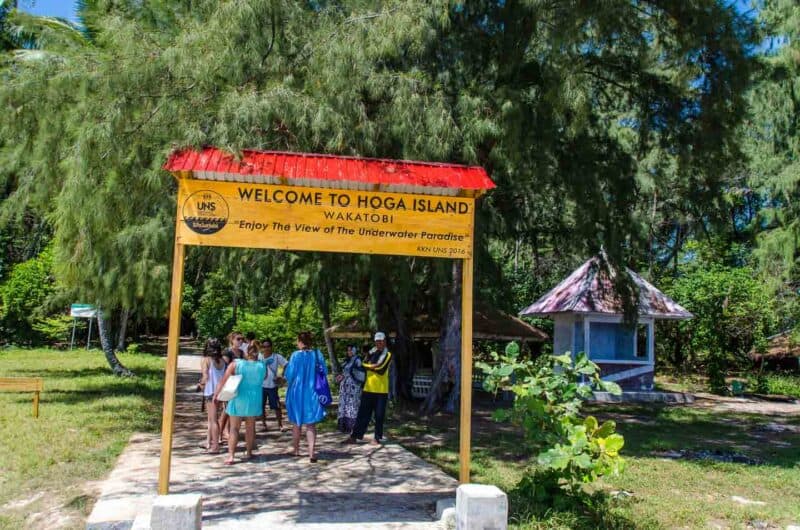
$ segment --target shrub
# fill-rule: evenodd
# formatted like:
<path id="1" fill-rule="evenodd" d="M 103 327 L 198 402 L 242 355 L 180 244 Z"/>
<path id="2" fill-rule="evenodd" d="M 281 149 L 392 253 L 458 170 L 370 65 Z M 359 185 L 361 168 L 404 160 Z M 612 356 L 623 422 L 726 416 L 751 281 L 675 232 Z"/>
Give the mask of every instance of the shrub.
<path id="1" fill-rule="evenodd" d="M 42 339 L 48 343 L 59 342 L 65 342 L 70 339 L 73 326 L 73 318 L 65 314 L 48 317 L 39 318 L 31 323 L 32 329 L 37 332 Z"/>
<path id="2" fill-rule="evenodd" d="M 30 343 L 42 341 L 47 338 L 47 333 L 40 332 L 37 328 L 44 330 L 47 316 L 45 309 L 47 301 L 55 292 L 55 282 L 52 272 L 52 253 L 49 246 L 36 257 L 14 266 L 7 279 L 0 287 L 0 325 L 4 336 L 16 342 Z"/>
<path id="3" fill-rule="evenodd" d="M 243 313 L 236 325 L 237 329 L 243 333 L 253 332 L 259 340 L 266 338 L 271 338 L 273 342 L 273 350 L 287 356 L 296 349 L 296 339 L 299 331 L 308 330 L 314 332 L 316 342 L 315 347 L 324 349 L 324 340 L 321 333 L 322 327 L 318 310 L 315 305 L 295 302 L 284 304 L 264 314 Z"/>
<path id="4" fill-rule="evenodd" d="M 574 361 L 569 353 L 557 356 L 545 355 L 535 362 L 520 358 L 518 347 L 512 342 L 503 354 L 491 353 L 492 363 L 478 363 L 477 367 L 486 374 L 485 388 L 493 393 L 508 387 L 515 396 L 513 408 L 495 411 L 496 420 L 509 420 L 523 428 L 525 444 L 536 457 L 536 467 L 530 470 L 517 487 L 525 496 L 544 507 L 573 503 L 577 497 L 582 498 L 582 485 L 592 482 L 603 475 L 620 473 L 625 462 L 619 454 L 624 444 L 624 438 L 615 432 L 615 422 L 608 421 L 600 425 L 594 416 L 583 418 L 580 413 L 583 402 L 591 396 L 593 386 L 617 394 L 621 393 L 619 385 L 600 380 L 598 367 L 583 354 L 578 355 Z M 588 380 L 589 384 L 579 384 L 579 377 Z"/>
<path id="5" fill-rule="evenodd" d="M 796 398 L 800 398 L 800 376 L 791 374 L 774 374 L 760 373 L 755 378 L 751 378 L 748 382 L 748 387 L 758 393 L 765 394 L 786 396 Z"/>
<path id="6" fill-rule="evenodd" d="M 718 393 L 726 392 L 725 376 L 731 366 L 749 367 L 750 361 L 746 354 L 753 348 L 763 348 L 768 334 L 777 323 L 772 300 L 751 269 L 744 267 L 737 268 L 713 265 L 691 269 L 666 288 L 666 293 L 694 314 L 694 318 L 677 324 L 673 331 L 677 334 L 672 340 L 677 358 L 672 360 L 678 364 L 689 363 L 704 366 L 709 379 L 711 390 Z"/>
<path id="7" fill-rule="evenodd" d="M 232 330 L 234 324 L 233 317 L 232 300 L 233 284 L 222 272 L 215 272 L 206 279 L 203 286 L 203 292 L 199 299 L 195 319 L 199 336 L 203 338 L 214 337 L 222 339 Z"/>

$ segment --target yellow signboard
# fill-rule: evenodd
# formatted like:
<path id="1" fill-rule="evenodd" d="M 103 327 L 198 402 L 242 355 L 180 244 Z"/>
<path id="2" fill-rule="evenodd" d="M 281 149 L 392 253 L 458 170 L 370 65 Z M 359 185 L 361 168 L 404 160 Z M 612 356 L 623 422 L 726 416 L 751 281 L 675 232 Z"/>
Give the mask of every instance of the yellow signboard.
<path id="1" fill-rule="evenodd" d="M 475 200 L 471 198 L 330 189 L 201 180 L 182 178 L 178 180 L 178 243 L 192 245 L 261 248 L 421 256 L 464 259 L 472 257 Z"/>

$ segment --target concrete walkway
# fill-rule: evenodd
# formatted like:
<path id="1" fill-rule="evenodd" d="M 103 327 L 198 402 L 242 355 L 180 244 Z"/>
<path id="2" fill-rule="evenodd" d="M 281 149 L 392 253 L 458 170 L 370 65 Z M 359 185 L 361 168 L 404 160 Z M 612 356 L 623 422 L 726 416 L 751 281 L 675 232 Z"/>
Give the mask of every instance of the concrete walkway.
<path id="1" fill-rule="evenodd" d="M 203 526 L 210 529 L 291 528 L 315 530 L 329 529 L 435 529 L 441 527 L 433 519 L 436 499 L 455 497 L 457 481 L 398 445 L 392 444 L 376 447 L 368 445 L 348 446 L 339 444 L 344 436 L 331 433 L 322 434 L 318 441 L 319 463 L 311 464 L 307 459 L 288 456 L 292 435 L 276 432 L 274 420 L 267 422 L 271 430 L 264 434 L 258 426 L 256 458 L 230 466 L 223 465 L 224 455 L 207 455 L 201 447 L 205 440 L 205 414 L 200 412 L 200 394 L 188 390 L 199 378 L 199 356 L 181 355 L 179 359 L 178 397 L 171 478 L 171 493 L 202 493 L 204 500 Z M 87 522 L 89 529 L 128 529 L 136 515 L 149 513 L 156 490 L 161 439 L 156 435 L 134 435 L 107 479 L 102 483 L 100 496 Z"/>

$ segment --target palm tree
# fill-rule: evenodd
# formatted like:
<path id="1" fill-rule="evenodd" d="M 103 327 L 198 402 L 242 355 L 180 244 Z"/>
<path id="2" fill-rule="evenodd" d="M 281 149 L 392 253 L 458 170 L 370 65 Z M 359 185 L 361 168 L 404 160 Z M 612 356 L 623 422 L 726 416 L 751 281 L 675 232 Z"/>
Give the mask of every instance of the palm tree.
<path id="1" fill-rule="evenodd" d="M 11 52 L 17 59 L 28 59 L 42 57 L 47 54 L 58 53 L 71 48 L 81 48 L 91 45 L 91 41 L 83 27 L 61 17 L 53 17 L 30 14 L 19 9 L 17 0 L 8 1 L 0 0 L 0 51 Z"/>

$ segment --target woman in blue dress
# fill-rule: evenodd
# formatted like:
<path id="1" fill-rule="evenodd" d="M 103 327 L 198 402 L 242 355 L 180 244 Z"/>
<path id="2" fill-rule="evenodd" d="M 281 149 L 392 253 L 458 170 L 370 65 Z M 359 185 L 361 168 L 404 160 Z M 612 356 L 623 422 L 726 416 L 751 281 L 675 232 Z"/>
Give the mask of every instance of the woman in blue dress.
<path id="1" fill-rule="evenodd" d="M 239 436 L 239 430 L 243 417 L 245 421 L 246 458 L 250 458 L 255 444 L 255 420 L 262 415 L 262 385 L 265 375 L 265 365 L 257 360 L 259 351 L 256 345 L 250 345 L 243 359 L 237 359 L 227 367 L 224 377 L 219 384 L 213 400 L 216 405 L 219 394 L 230 376 L 234 375 L 241 375 L 242 379 L 238 387 L 236 396 L 228 402 L 226 411 L 230 418 L 230 430 L 228 442 L 228 457 L 225 461 L 226 466 L 234 463 L 234 458 Z"/>
<path id="2" fill-rule="evenodd" d="M 321 369 L 327 377 L 327 369 L 324 359 L 319 351 L 312 349 L 312 338 L 310 332 L 303 332 L 298 335 L 297 345 L 298 350 L 293 353 L 284 374 L 288 384 L 286 396 L 286 404 L 287 414 L 293 425 L 293 448 L 295 456 L 300 456 L 299 449 L 301 434 L 301 427 L 305 424 L 310 462 L 317 463 L 316 452 L 316 424 L 325 417 L 325 409 L 320 403 L 315 390 L 316 372 Z"/>

